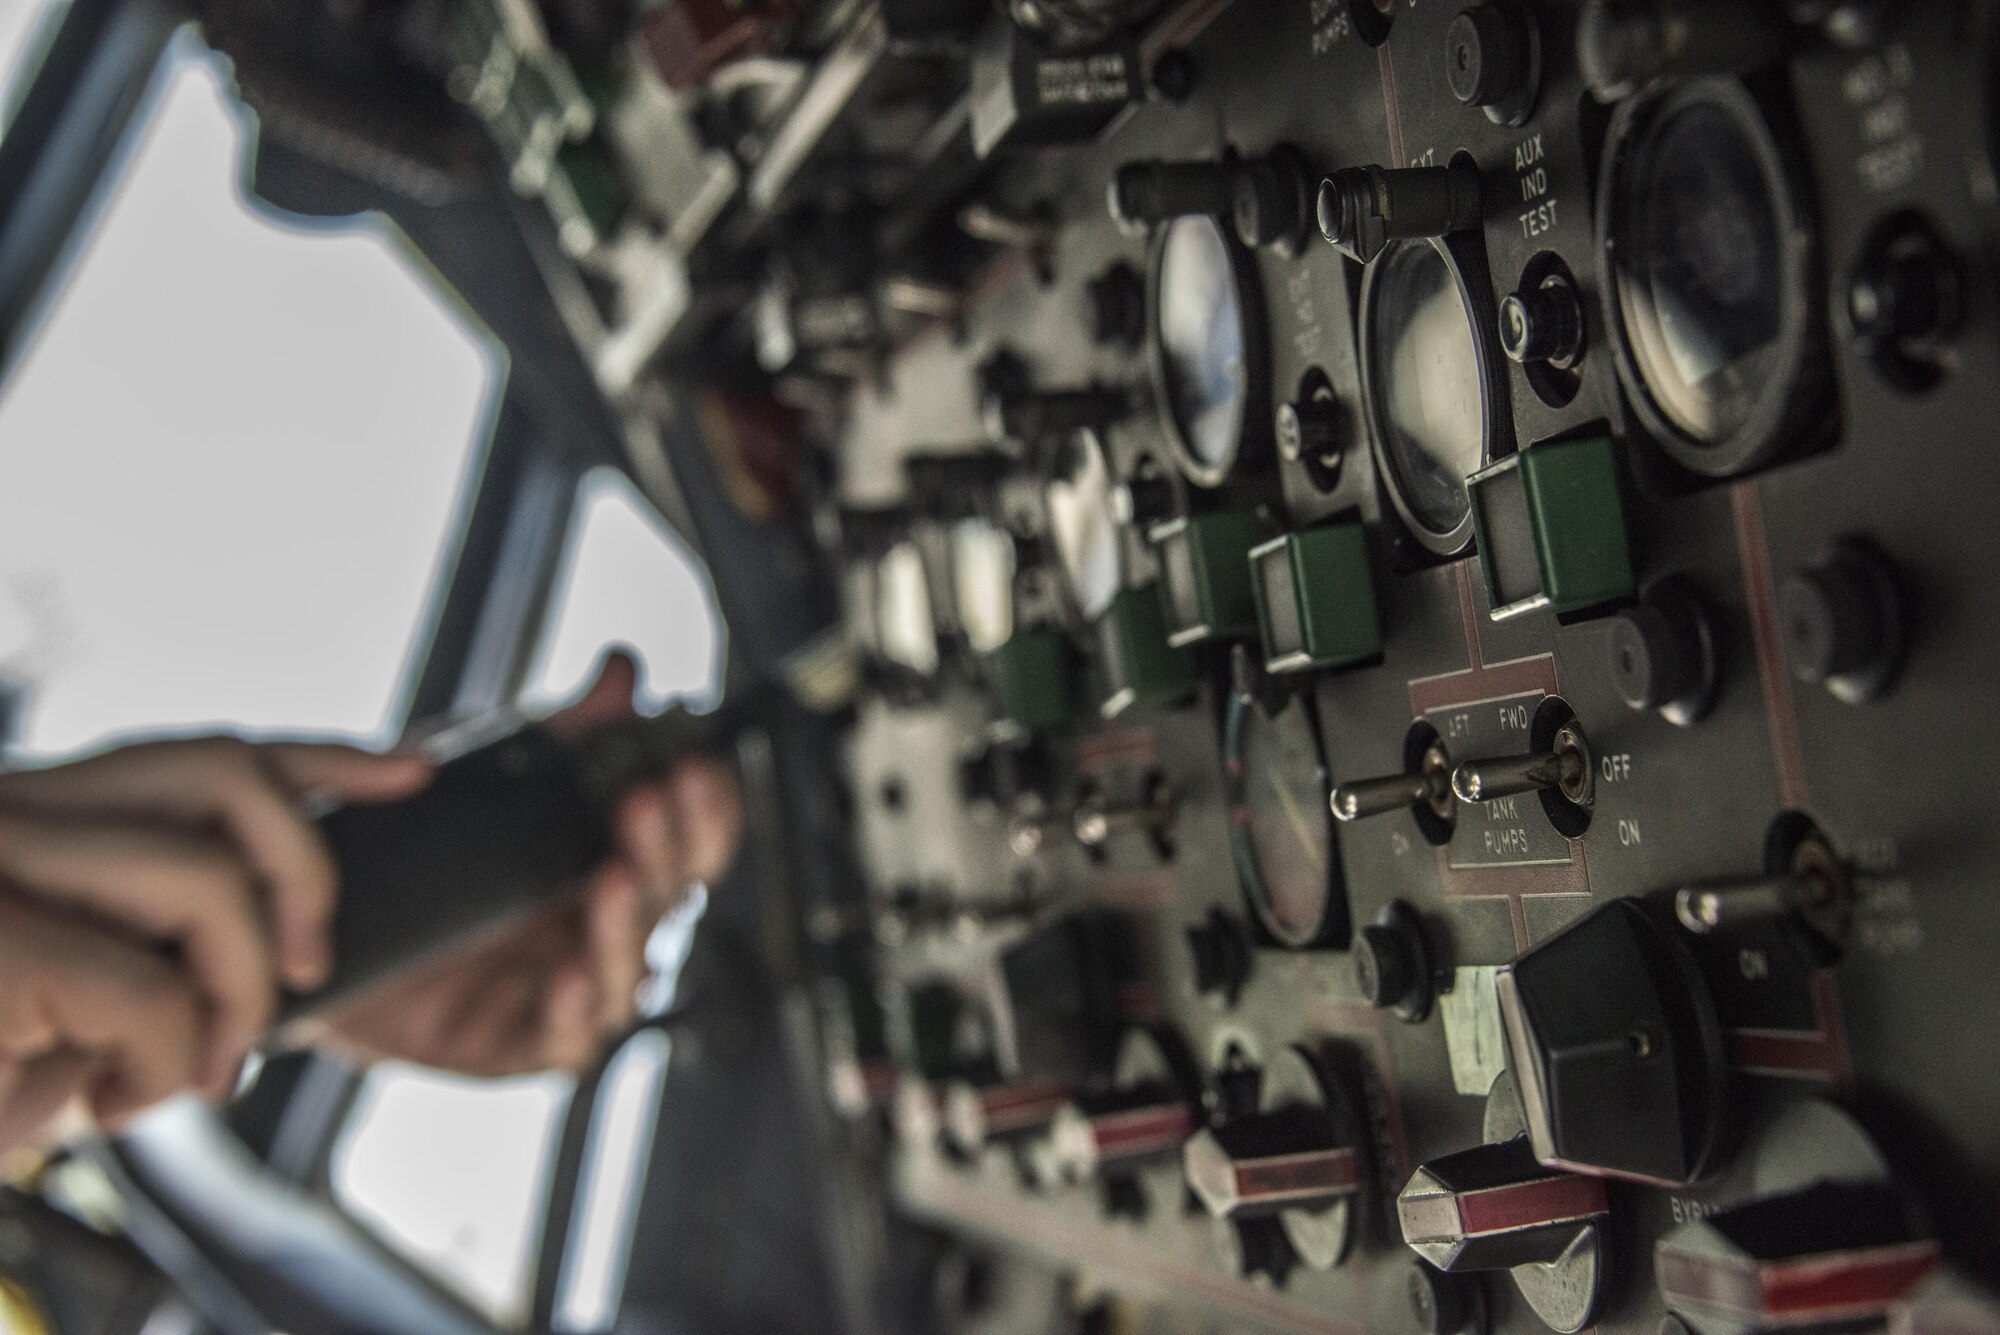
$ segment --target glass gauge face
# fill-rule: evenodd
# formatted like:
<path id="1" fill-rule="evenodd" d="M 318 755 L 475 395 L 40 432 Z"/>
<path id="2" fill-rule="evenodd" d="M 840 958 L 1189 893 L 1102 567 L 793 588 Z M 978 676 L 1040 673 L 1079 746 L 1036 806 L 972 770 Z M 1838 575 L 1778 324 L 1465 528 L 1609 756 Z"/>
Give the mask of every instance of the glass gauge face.
<path id="1" fill-rule="evenodd" d="M 1784 359 L 1785 309 L 1781 184 L 1773 179 L 1742 121 L 1715 103 L 1696 101 L 1665 112 L 1625 158 L 1610 253 L 1616 302 L 1634 366 L 1654 404 L 1676 428 L 1699 445 L 1718 444 L 1746 426 Z"/>
<path id="2" fill-rule="evenodd" d="M 978 654 L 996 650 L 1013 635 L 1015 553 L 1012 539 L 1006 531 L 980 518 L 959 521 L 951 530 L 951 555 L 957 616 L 970 648 Z"/>
<path id="3" fill-rule="evenodd" d="M 1048 482 L 1046 494 L 1052 538 L 1072 597 L 1086 620 L 1095 620 L 1110 604 L 1120 585 L 1120 553 L 1117 520 L 1111 505 L 1112 483 L 1101 445 L 1086 433 L 1075 440 L 1068 452 L 1067 474 Z"/>
<path id="4" fill-rule="evenodd" d="M 1302 946 L 1326 940 L 1346 924 L 1340 890 L 1326 768 L 1312 709 L 1301 699 L 1270 715 L 1241 695 L 1232 698 L 1227 737 L 1234 849 L 1239 873 L 1253 912 L 1272 936 L 1285 945 Z"/>
<path id="5" fill-rule="evenodd" d="M 1465 478 L 1486 462 L 1488 426 L 1479 334 L 1456 273 L 1442 251 L 1425 240 L 1396 242 L 1375 260 L 1365 334 L 1376 434 L 1390 481 L 1409 520 L 1434 539 L 1459 533 L 1470 517 Z"/>
<path id="6" fill-rule="evenodd" d="M 902 542 L 891 548 L 878 562 L 876 616 L 879 647 L 885 658 L 926 676 L 937 669 L 939 662 L 936 626 L 928 577 L 920 550 L 913 542 Z"/>
<path id="7" fill-rule="evenodd" d="M 1250 369 L 1244 304 L 1226 237 L 1215 218 L 1194 214 L 1167 223 L 1159 244 L 1155 282 L 1155 310 L 1158 365 L 1165 405 L 1180 444 L 1201 472 L 1218 482 L 1237 454 L 1248 408 Z"/>

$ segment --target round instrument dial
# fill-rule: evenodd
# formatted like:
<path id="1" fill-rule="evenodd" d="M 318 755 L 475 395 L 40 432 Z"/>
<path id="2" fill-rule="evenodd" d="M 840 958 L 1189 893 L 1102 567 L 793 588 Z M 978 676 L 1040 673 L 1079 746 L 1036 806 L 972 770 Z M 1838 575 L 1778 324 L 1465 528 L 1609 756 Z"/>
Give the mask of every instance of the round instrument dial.
<path id="1" fill-rule="evenodd" d="M 1117 516 L 1112 505 L 1113 483 L 1102 446 L 1093 433 L 1080 432 L 1062 449 L 1054 475 L 1047 484 L 1045 494 L 1051 535 L 1071 600 L 1085 621 L 1093 621 L 1109 607 L 1121 584 L 1121 557 Z"/>
<path id="2" fill-rule="evenodd" d="M 1490 290 L 1467 279 L 1468 256 L 1446 239 L 1393 241 L 1367 269 L 1362 292 L 1362 364 L 1364 396 L 1382 469 L 1396 510 L 1426 547 L 1442 554 L 1457 554 L 1471 541 L 1471 515 L 1465 479 L 1492 458 L 1495 423 L 1505 420 L 1504 387 L 1490 343 L 1495 321 Z"/>
<path id="3" fill-rule="evenodd" d="M 1272 939 L 1292 948 L 1345 943 L 1350 929 L 1330 803 L 1330 777 L 1315 708 L 1309 698 L 1298 697 L 1269 712 L 1246 692 L 1231 696 L 1225 726 L 1225 770 L 1229 799 L 1233 859 L 1250 910 Z"/>
<path id="4" fill-rule="evenodd" d="M 1151 349 L 1156 388 L 1176 462 L 1189 479 L 1202 486 L 1219 486 L 1248 446 L 1262 444 L 1266 413 L 1256 406 L 1268 379 L 1252 262 L 1242 248 L 1212 215 L 1188 215 L 1166 222 L 1155 237 L 1152 268 Z"/>
<path id="5" fill-rule="evenodd" d="M 1784 444 L 1799 419 L 1821 409 L 1800 382 L 1819 360 L 1808 300 L 1810 237 L 1801 227 L 1792 186 L 1771 130 L 1749 94 L 1731 80 L 1704 80 L 1624 109 L 1614 130 L 1601 201 L 1603 286 L 1613 344 L 1628 394 L 1649 431 L 1677 460 L 1704 474 L 1725 475 L 1759 461 Z"/>

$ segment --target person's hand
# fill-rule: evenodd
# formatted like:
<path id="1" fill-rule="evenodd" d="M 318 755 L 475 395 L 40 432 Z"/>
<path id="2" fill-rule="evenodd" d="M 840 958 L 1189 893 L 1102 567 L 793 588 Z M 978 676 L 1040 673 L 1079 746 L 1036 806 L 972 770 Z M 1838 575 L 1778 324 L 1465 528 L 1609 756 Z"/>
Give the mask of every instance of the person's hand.
<path id="1" fill-rule="evenodd" d="M 689 759 L 658 782 L 628 794 L 616 814 L 616 854 L 593 874 L 582 894 L 514 920 L 489 937 L 372 989 L 328 1017 L 325 1037 L 336 1048 L 365 1059 L 393 1058 L 481 1077 L 582 1067 L 597 1053 L 605 1038 L 630 1024 L 645 971 L 644 944 L 660 917 L 682 901 L 691 885 L 719 877 L 734 856 L 743 821 L 740 797 L 727 771 L 712 761 Z M 548 722 L 554 730 L 574 732 L 630 713 L 635 671 L 630 659 L 614 654 L 584 699 Z"/>
<path id="2" fill-rule="evenodd" d="M 301 811 L 302 798 L 322 794 L 348 801 L 402 797 L 427 783 L 431 766 L 418 756 L 374 756 L 345 746 L 252 743 L 218 737 L 141 743 L 60 767 L 0 775 L 0 1144 L 17 1142 L 78 1094 L 100 1122 L 112 1125 L 171 1093 L 193 1086 L 217 1098 L 226 1092 L 241 1059 L 271 1022 L 278 986 L 315 987 L 329 970 L 327 925 L 336 899 L 335 871 L 317 831 Z"/>

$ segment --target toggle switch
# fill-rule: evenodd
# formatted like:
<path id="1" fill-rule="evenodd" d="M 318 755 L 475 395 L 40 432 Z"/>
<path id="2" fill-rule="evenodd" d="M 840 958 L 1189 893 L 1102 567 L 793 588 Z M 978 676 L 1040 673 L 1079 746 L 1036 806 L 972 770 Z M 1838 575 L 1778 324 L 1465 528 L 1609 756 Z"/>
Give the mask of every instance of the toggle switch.
<path id="1" fill-rule="evenodd" d="M 1157 847 L 1171 847 L 1169 837 L 1177 812 L 1177 802 L 1171 787 L 1162 775 L 1154 774 L 1146 779 L 1137 801 L 1116 804 L 1108 802 L 1100 790 L 1093 789 L 1085 793 L 1073 814 L 1072 827 L 1076 839 L 1087 849 L 1101 850 L 1114 838 L 1127 833 L 1145 834 Z"/>
<path id="2" fill-rule="evenodd" d="M 1185 930 L 1193 968 L 1193 985 L 1199 995 L 1216 1000 L 1226 1007 L 1234 1007 L 1250 974 L 1252 961 L 1248 936 L 1242 924 L 1222 909 L 1211 907 L 1207 916 L 1199 923 Z"/>
<path id="3" fill-rule="evenodd" d="M 1421 806 L 1447 822 L 1455 813 L 1451 761 L 1442 741 L 1433 737 L 1422 753 L 1420 766 L 1416 771 L 1340 783 L 1331 791 L 1330 804 L 1334 817 L 1346 822 Z"/>
<path id="4" fill-rule="evenodd" d="M 1330 1269 L 1344 1260 L 1355 1228 L 1357 1200 L 1366 1179 L 1364 1153 L 1367 1123 L 1357 1097 L 1321 1056 L 1293 1046 L 1282 1051 L 1264 1070 L 1258 1110 L 1201 1131 L 1183 1148 L 1183 1164 L 1190 1189 L 1214 1218 L 1231 1223 L 1276 1218 L 1298 1256 L 1313 1268 Z"/>
<path id="5" fill-rule="evenodd" d="M 1655 1245 L 1654 1274 L 1666 1307 L 1707 1331 L 1726 1332 L 1855 1326 L 1880 1319 L 1941 1263 L 1941 1245 L 1917 1226 L 1902 1195 L 1890 1183 L 1827 1181 L 1768 1196 L 1681 1224 Z"/>
<path id="6" fill-rule="evenodd" d="M 1236 165 L 1232 159 L 1169 161 L 1150 160 L 1125 163 L 1115 170 L 1108 189 L 1108 209 L 1113 220 L 1124 227 L 1138 229 L 1186 215 L 1229 216 L 1235 208 Z"/>
<path id="7" fill-rule="evenodd" d="M 1445 166 L 1386 168 L 1376 165 L 1342 169 L 1329 174 L 1319 185 L 1316 201 L 1317 222 L 1324 238 L 1355 261 L 1369 263 L 1392 239 L 1435 237 L 1479 226 L 1483 216 L 1480 175 L 1475 166 L 1463 162 Z"/>
<path id="8" fill-rule="evenodd" d="M 1452 772 L 1451 785 L 1459 801 L 1477 803 L 1513 795 L 1552 790 L 1576 806 L 1587 808 L 1594 803 L 1594 760 L 1580 725 L 1573 719 L 1556 730 L 1552 744 L 1544 750 L 1461 763 Z"/>
<path id="9" fill-rule="evenodd" d="M 1809 822 L 1801 822 L 1801 832 L 1791 847 L 1778 855 L 1779 866 L 1762 876 L 1684 887 L 1674 893 L 1676 919 L 1689 932 L 1706 936 L 1742 925 L 1764 923 L 1792 915 L 1836 946 L 1845 941 L 1854 902 L 1849 870 Z"/>

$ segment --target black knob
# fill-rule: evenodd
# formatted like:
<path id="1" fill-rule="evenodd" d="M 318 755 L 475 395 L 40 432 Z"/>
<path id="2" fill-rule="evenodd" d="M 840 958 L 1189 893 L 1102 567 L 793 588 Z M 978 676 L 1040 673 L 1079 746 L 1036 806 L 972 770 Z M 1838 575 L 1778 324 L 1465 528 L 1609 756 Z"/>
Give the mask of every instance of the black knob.
<path id="1" fill-rule="evenodd" d="M 1448 1274 L 1420 1259 L 1412 1262 L 1406 1274 L 1406 1294 L 1417 1335 L 1452 1335 L 1465 1327 L 1474 1314 L 1478 1300 L 1475 1281 L 1461 1275 Z"/>
<path id="2" fill-rule="evenodd" d="M 1738 3 L 1730 0 L 1590 0 L 1579 21 L 1576 54 L 1587 85 L 1601 103 L 1615 102 L 1662 78 L 1745 72 L 1781 59 L 1791 42 L 1791 30 L 1776 6 Z"/>
<path id="3" fill-rule="evenodd" d="M 1217 997 L 1233 1007 L 1251 970 L 1251 952 L 1243 927 L 1220 908 L 1211 908 L 1207 917 L 1200 923 L 1187 929 L 1186 936 L 1194 968 L 1194 981 L 1197 992 L 1205 996 Z"/>
<path id="4" fill-rule="evenodd" d="M 1900 602 L 1895 575 L 1884 557 L 1861 539 L 1842 539 L 1812 564 L 1787 578 L 1780 593 L 1780 624 L 1794 676 L 1804 682 L 1823 685 L 1843 702 L 1858 703 L 1875 698 L 1884 690 L 1900 662 L 1903 645 Z"/>
<path id="5" fill-rule="evenodd" d="M 1958 331 L 1964 318 L 1963 281 L 1959 264 L 1933 229 L 1914 215 L 1901 215 L 1875 231 L 1849 278 L 1846 300 L 1848 322 L 1857 346 L 1898 387 L 1912 392 L 1927 389 L 1941 379 L 1951 363 L 1947 345 Z"/>
<path id="6" fill-rule="evenodd" d="M 1566 279 L 1553 274 L 1539 284 L 1515 292 L 1503 298 L 1498 312 L 1503 352 L 1513 361 L 1523 364 L 1545 363 L 1560 369 L 1572 368 L 1581 357 L 1584 339 L 1583 312 L 1575 289 Z"/>
<path id="7" fill-rule="evenodd" d="M 1620 697 L 1634 710 L 1654 710 L 1678 725 L 1687 726 L 1699 720 L 1713 703 L 1717 680 L 1713 634 L 1705 607 L 1684 580 L 1673 576 L 1647 589 L 1639 604 L 1611 620 L 1608 647 L 1609 670 Z"/>
<path id="8" fill-rule="evenodd" d="M 1136 268 L 1127 262 L 1120 261 L 1111 265 L 1087 286 L 1092 325 L 1092 338 L 1099 344 L 1135 347 L 1144 339 L 1146 328 L 1146 296 L 1144 279 Z"/>
<path id="9" fill-rule="evenodd" d="M 1467 162 L 1453 165 L 1391 169 L 1373 165 L 1336 171 L 1321 182 L 1316 201 L 1317 221 L 1324 237 L 1344 253 L 1364 264 L 1374 258 L 1392 238 L 1440 236 L 1479 225 L 1482 215 L 1481 184 L 1478 170 Z"/>
<path id="10" fill-rule="evenodd" d="M 1275 434 L 1280 456 L 1289 461 L 1311 460 L 1325 468 L 1338 468 L 1343 458 L 1347 423 L 1346 416 L 1330 388 L 1322 388 L 1310 395 L 1278 406 L 1275 415 Z"/>
<path id="11" fill-rule="evenodd" d="M 1509 1052 L 1508 1066 L 1519 1080 L 1533 1152 L 1540 1162 L 1670 1185 L 1692 1183 L 1714 1164 L 1730 1119 L 1727 1053 L 1718 1016 L 1698 965 L 1675 928 L 1638 900 L 1620 898 L 1604 905 L 1526 953 L 1498 976 L 1497 987 Z"/>
<path id="12" fill-rule="evenodd" d="M 1414 912 L 1403 901 L 1392 901 L 1374 922 L 1361 928 L 1354 942 L 1351 955 L 1357 989 L 1370 1005 L 1381 1010 L 1394 1007 L 1402 1018 L 1413 1023 L 1427 1017 L 1434 992 L 1428 946 Z"/>
<path id="13" fill-rule="evenodd" d="M 1082 388 L 1031 392 L 1011 399 L 995 398 L 986 404 L 987 429 L 1002 438 L 1026 442 L 1040 442 L 1067 436 L 1079 431 L 1100 429 L 1126 417 L 1131 411 L 1131 394 L 1123 388 L 1092 386 Z"/>
<path id="14" fill-rule="evenodd" d="M 1243 244 L 1254 249 L 1268 247 L 1294 255 L 1302 247 L 1313 219 L 1313 184 L 1302 159 L 1293 150 L 1281 149 L 1266 156 L 1240 162 L 1234 185 L 1233 212 L 1236 233 Z"/>
<path id="15" fill-rule="evenodd" d="M 1148 79 L 1150 89 L 1160 99 L 1176 104 L 1184 102 L 1192 95 L 1196 84 L 1198 70 L 1193 56 L 1183 48 L 1175 47 L 1161 52 L 1154 60 Z"/>
<path id="16" fill-rule="evenodd" d="M 1126 226 L 1140 227 L 1183 216 L 1202 214 L 1224 216 L 1234 209 L 1236 175 L 1233 163 L 1216 160 L 1200 161 L 1143 161 L 1127 163 L 1116 169 L 1109 188 L 1109 210 L 1114 221 Z"/>
<path id="17" fill-rule="evenodd" d="M 1500 120 L 1511 121 L 1525 114 L 1533 93 L 1536 37 L 1530 16 L 1518 5 L 1499 0 L 1482 0 L 1460 12 L 1446 32 L 1446 75 L 1454 97 L 1462 103 L 1498 112 Z"/>
<path id="18" fill-rule="evenodd" d="M 1146 529 L 1179 513 L 1179 500 L 1173 481 L 1163 468 L 1148 457 L 1141 460 L 1132 473 L 1112 494 L 1111 505 L 1114 516 L 1121 524 Z"/>

